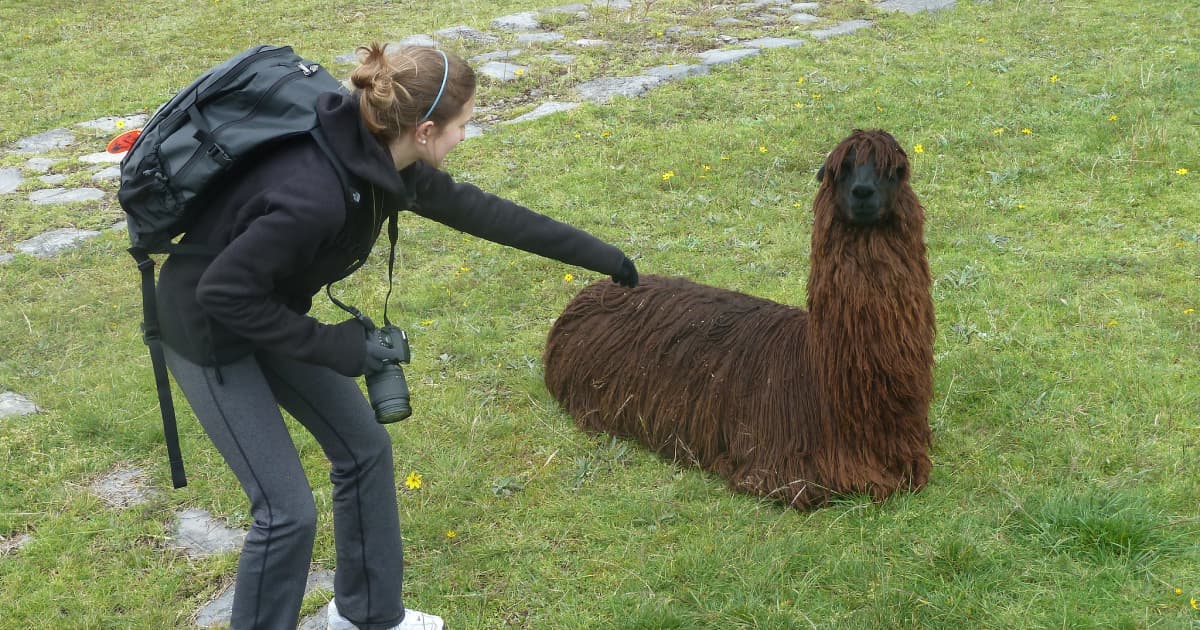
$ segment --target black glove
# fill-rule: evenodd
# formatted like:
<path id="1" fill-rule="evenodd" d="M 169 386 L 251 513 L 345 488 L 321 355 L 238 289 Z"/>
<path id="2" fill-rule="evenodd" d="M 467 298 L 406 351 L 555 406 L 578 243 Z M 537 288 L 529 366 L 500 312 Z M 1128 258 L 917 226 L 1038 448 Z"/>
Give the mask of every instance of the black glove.
<path id="1" fill-rule="evenodd" d="M 638 284 L 638 273 L 634 264 L 628 257 L 624 257 L 619 271 L 612 275 L 612 281 L 626 288 L 635 288 Z"/>
<path id="2" fill-rule="evenodd" d="M 367 330 L 365 343 L 366 351 L 361 368 L 362 374 L 369 375 L 382 370 L 386 364 L 395 364 L 408 360 L 404 348 L 384 345 L 382 332 L 378 329 Z"/>

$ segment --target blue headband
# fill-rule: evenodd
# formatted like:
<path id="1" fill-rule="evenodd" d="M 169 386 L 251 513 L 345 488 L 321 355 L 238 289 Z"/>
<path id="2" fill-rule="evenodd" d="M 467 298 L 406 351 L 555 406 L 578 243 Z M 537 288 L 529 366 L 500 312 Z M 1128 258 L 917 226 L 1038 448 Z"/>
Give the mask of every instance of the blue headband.
<path id="1" fill-rule="evenodd" d="M 444 92 L 444 91 L 448 77 L 449 63 L 447 56 L 443 51 L 437 50 L 443 58 L 444 62 L 444 72 L 442 82 L 437 95 L 429 109 L 421 120 L 424 121 L 429 119 L 440 100 Z"/>

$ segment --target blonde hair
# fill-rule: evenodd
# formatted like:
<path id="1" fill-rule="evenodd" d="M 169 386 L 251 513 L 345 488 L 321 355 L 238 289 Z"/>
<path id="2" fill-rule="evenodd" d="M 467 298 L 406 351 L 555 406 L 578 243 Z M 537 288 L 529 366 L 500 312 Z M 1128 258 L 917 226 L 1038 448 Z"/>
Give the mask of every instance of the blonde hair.
<path id="1" fill-rule="evenodd" d="M 377 137 L 385 142 L 393 140 L 406 130 L 426 120 L 441 124 L 457 116 L 475 93 L 476 77 L 472 68 L 458 56 L 427 46 L 409 46 L 391 47 L 375 42 L 356 50 L 360 60 L 359 66 L 351 73 L 349 83 L 359 98 L 360 115 L 368 129 Z"/>

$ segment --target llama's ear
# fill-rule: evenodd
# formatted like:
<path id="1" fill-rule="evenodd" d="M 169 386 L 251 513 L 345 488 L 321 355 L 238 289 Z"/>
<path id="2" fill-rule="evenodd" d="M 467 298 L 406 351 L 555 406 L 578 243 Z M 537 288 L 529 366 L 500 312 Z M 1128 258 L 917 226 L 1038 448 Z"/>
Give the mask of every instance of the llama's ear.
<path id="1" fill-rule="evenodd" d="M 823 164 L 819 169 L 816 175 L 816 180 L 819 182 L 823 181 L 825 173 L 825 165 Z"/>

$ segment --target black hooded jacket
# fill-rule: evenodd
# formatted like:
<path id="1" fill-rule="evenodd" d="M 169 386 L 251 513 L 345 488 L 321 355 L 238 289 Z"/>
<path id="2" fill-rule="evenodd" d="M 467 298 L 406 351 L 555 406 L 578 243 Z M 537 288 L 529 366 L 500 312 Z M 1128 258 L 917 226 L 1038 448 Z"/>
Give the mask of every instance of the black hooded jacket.
<path id="1" fill-rule="evenodd" d="M 331 93 L 319 98 L 318 116 L 322 131 L 363 197 L 355 212 L 350 211 L 335 169 L 310 135 L 290 139 L 248 162 L 243 173 L 228 178 L 181 241 L 220 249 L 218 256 L 171 255 L 162 266 L 157 294 L 163 342 L 189 360 L 204 365 L 222 365 L 262 349 L 329 367 L 346 376 L 359 376 L 365 353 L 363 326 L 354 319 L 327 325 L 307 315 L 314 295 L 325 285 L 348 276 L 357 261 L 365 258 L 378 238 L 382 224 L 393 209 L 407 210 L 480 238 L 609 275 L 619 272 L 624 254 L 585 232 L 453 179 L 444 172 L 418 161 L 397 173 L 389 152 L 361 123 L 355 96 Z"/>

